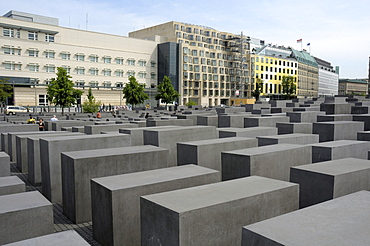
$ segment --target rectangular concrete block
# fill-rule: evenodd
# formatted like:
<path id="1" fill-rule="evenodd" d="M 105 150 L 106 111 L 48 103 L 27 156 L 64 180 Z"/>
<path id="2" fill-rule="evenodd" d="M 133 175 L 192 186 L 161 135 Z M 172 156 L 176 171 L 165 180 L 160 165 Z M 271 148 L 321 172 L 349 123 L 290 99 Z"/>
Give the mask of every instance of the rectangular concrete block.
<path id="1" fill-rule="evenodd" d="M 206 185 L 145 196 L 141 197 L 141 245 L 169 245 L 176 246 L 180 245 L 225 246 L 241 245 L 241 226 L 250 224 L 296 210 L 298 206 L 298 185 L 291 183 L 255 176 L 235 180 Z"/>
<path id="2" fill-rule="evenodd" d="M 256 138 L 250 138 L 232 137 L 230 138 L 214 139 L 206 140 L 202 140 L 187 142 L 183 142 L 177 143 L 177 151 L 178 165 L 195 164 L 201 166 L 210 168 L 216 170 L 221 171 L 221 152 L 224 151 L 232 150 L 249 148 L 258 146 Z"/>
<path id="3" fill-rule="evenodd" d="M 66 136 L 50 137 L 40 138 L 41 173 L 42 177 L 42 189 L 43 193 L 48 200 L 54 203 L 57 202 L 62 202 L 61 154 L 62 152 L 84 150 L 88 150 L 108 148 L 123 147 L 130 146 L 131 144 L 130 135 L 118 133 L 116 134 L 100 134 L 88 135 Z"/>
<path id="4" fill-rule="evenodd" d="M 254 138 L 258 136 L 262 136 L 275 135 L 277 134 L 277 128 L 275 127 L 251 127 L 249 128 L 219 128 L 217 129 L 219 137 L 219 138 L 238 137 Z"/>
<path id="5" fill-rule="evenodd" d="M 319 134 L 320 136 L 320 142 L 332 141 L 339 140 L 356 140 L 357 138 L 357 132 L 360 131 L 364 131 L 364 123 L 362 122 L 346 121 L 334 121 L 332 122 L 323 122 L 313 123 L 313 134 Z"/>
<path id="6" fill-rule="evenodd" d="M 77 151 L 63 152 L 61 157 L 62 169 L 63 207 L 63 213 L 70 219 L 77 224 L 92 221 L 91 206 L 91 192 L 90 179 L 94 178 L 144 171 L 168 167 L 167 159 L 169 150 L 153 146 L 147 145 L 145 146 L 134 146 L 118 148 L 97 149 L 93 150 Z"/>
<path id="7" fill-rule="evenodd" d="M 350 114 L 334 114 L 332 115 L 318 115 L 317 118 L 317 122 L 335 121 L 352 121 L 352 117 L 354 117 Z"/>
<path id="8" fill-rule="evenodd" d="M 245 113 L 241 114 L 232 114 L 218 115 L 218 127 L 223 128 L 233 127 L 238 128 L 244 128 L 244 118 L 249 117 L 254 117 L 256 116 L 252 116 L 251 113 Z"/>
<path id="9" fill-rule="evenodd" d="M 89 134 L 99 134 L 104 131 L 115 131 L 118 133 L 120 128 L 135 128 L 139 125 L 127 123 L 129 124 L 117 124 L 99 125 L 88 125 L 84 126 L 84 133 Z"/>
<path id="10" fill-rule="evenodd" d="M 344 159 L 322 162 L 315 164 L 311 164 L 294 167 L 291 168 L 290 178 L 290 182 L 299 184 L 300 192 L 300 208 L 302 208 L 320 203 L 329 200 L 363 190 L 370 190 L 370 161 L 356 158 L 344 158 Z"/>
<path id="11" fill-rule="evenodd" d="M 149 129 L 146 127 L 139 127 L 135 128 L 123 128 L 119 129 L 119 133 L 129 134 L 131 137 L 131 145 L 134 146 L 144 145 L 144 130 Z M 168 128 L 175 127 L 177 126 L 161 126 L 159 127 L 151 127 L 150 129 Z"/>
<path id="12" fill-rule="evenodd" d="M 265 146 L 253 148 L 222 152 L 222 179 L 227 180 L 256 175 L 280 180 L 289 181 L 290 173 L 290 167 L 295 166 L 312 163 L 312 156 L 311 146 L 291 144 L 276 144 L 278 145 Z"/>
<path id="13" fill-rule="evenodd" d="M 184 165 L 186 166 L 165 168 L 154 170 L 92 179 L 91 184 L 92 209 L 93 233 L 96 240 L 103 245 L 140 245 L 141 241 L 140 227 L 140 197 L 146 195 L 202 185 L 218 182 L 222 179 L 220 172 L 210 169 L 193 165 Z"/>
<path id="14" fill-rule="evenodd" d="M 0 196 L 0 245 L 5 244 L 48 234 L 53 233 L 53 209 L 52 204 L 48 201 L 37 191 L 33 191 L 31 192 L 25 192 Z"/>
<path id="15" fill-rule="evenodd" d="M 298 144 L 303 145 L 310 144 L 319 143 L 319 135 L 315 134 L 308 134 L 297 133 L 293 134 L 276 135 L 266 136 L 259 136 L 257 137 L 258 141 L 258 146 L 264 146 L 269 145 L 286 143 L 287 144 Z"/>
<path id="16" fill-rule="evenodd" d="M 8 149 L 8 144 L 7 146 L 8 141 L 7 134 L 2 135 L 4 134 L 2 133 L 17 132 L 22 132 L 35 131 L 39 131 L 38 129 L 38 125 L 36 124 L 2 124 L 0 128 L 1 138 L 1 140 L 0 151 L 4 151 L 9 154 Z"/>
<path id="17" fill-rule="evenodd" d="M 218 127 L 218 116 L 216 115 L 207 115 L 203 116 L 199 115 L 197 118 L 197 125 L 213 126 Z"/>
<path id="18" fill-rule="evenodd" d="M 66 230 L 68 231 L 64 231 L 43 236 L 33 238 L 9 244 L 6 244 L 6 246 L 31 246 L 29 245 L 38 246 L 48 246 L 52 245 L 57 246 L 71 246 L 69 245 L 78 246 L 86 246 L 91 245 L 85 241 L 76 231 L 72 230 Z"/>
<path id="19" fill-rule="evenodd" d="M 301 133 L 306 134 L 312 134 L 312 128 L 313 124 L 311 123 L 303 123 L 290 122 L 286 123 L 276 123 L 276 126 L 278 130 L 278 133 L 279 135 L 286 134 Z"/>
<path id="20" fill-rule="evenodd" d="M 364 129 L 365 131 L 369 131 L 370 129 L 370 114 L 366 114 L 362 115 L 353 115 L 352 118 L 353 116 L 353 121 L 360 121 L 364 122 Z"/>
<path id="21" fill-rule="evenodd" d="M 177 142 L 183 142 L 200 140 L 213 139 L 217 138 L 216 128 L 212 126 L 192 126 L 190 127 L 178 127 L 168 128 L 150 129 L 144 130 L 144 144 L 148 145 L 152 145 L 168 149 L 169 153 L 168 166 L 177 166 Z"/>
<path id="22" fill-rule="evenodd" d="M 361 191 L 355 193 L 303 209 L 243 227 L 242 238 L 242 246 L 267 245 L 271 246 L 292 245 L 308 246 L 317 245 L 328 245 L 332 246 L 345 245 L 368 245 L 370 238 L 370 223 L 368 223 L 370 219 L 370 209 L 368 205 L 370 202 L 370 192 L 366 191 Z"/>
<path id="23" fill-rule="evenodd" d="M 24 182 L 19 178 L 16 176 L 9 176 L 7 177 L 0 177 L 0 196 L 5 195 L 17 193 L 24 192 L 26 191 L 26 187 Z"/>
<path id="24" fill-rule="evenodd" d="M 289 117 L 285 116 L 271 116 L 269 117 L 253 117 L 245 118 L 244 123 L 244 127 L 276 127 L 276 123 L 283 122 L 289 122 Z"/>
<path id="25" fill-rule="evenodd" d="M 351 114 L 351 108 L 353 105 L 349 103 L 322 103 L 320 106 L 320 111 L 322 111 L 326 112 L 327 115 L 334 114 Z"/>
<path id="26" fill-rule="evenodd" d="M 0 177 L 3 177 L 10 176 L 10 156 L 4 152 L 1 151 L 0 154 Z"/>
<path id="27" fill-rule="evenodd" d="M 288 112 L 287 115 L 290 119 L 290 122 L 302 122 L 310 123 L 317 122 L 317 117 L 321 115 L 325 115 L 325 112 L 315 111 L 306 111 L 304 112 Z"/>
<path id="28" fill-rule="evenodd" d="M 367 154 L 370 149 L 370 142 L 365 141 L 345 140 L 340 140 L 336 141 L 333 141 L 320 143 L 316 144 L 312 144 L 312 163 L 334 160 L 351 157 L 356 158 L 363 159 L 367 159 Z"/>

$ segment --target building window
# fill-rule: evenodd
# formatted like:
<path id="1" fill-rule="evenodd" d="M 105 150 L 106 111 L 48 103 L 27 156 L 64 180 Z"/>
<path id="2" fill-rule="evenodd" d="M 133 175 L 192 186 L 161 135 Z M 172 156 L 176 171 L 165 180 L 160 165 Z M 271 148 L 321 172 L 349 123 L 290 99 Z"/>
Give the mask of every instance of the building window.
<path id="1" fill-rule="evenodd" d="M 155 79 L 156 74 L 153 72 L 151 74 L 151 79 Z"/>
<path id="2" fill-rule="evenodd" d="M 85 74 L 85 68 L 81 67 L 77 67 L 76 70 L 76 74 L 80 74 L 81 75 Z"/>
<path id="3" fill-rule="evenodd" d="M 20 31 L 15 29 L 7 28 L 3 28 L 3 36 L 8 37 L 13 37 L 20 38 Z"/>
<path id="4" fill-rule="evenodd" d="M 41 95 L 37 96 L 39 97 L 38 102 L 39 100 L 39 106 L 48 106 L 48 104 L 47 95 Z"/>
<path id="5" fill-rule="evenodd" d="M 155 61 L 151 61 L 151 67 L 155 67 L 156 66 L 156 62 Z"/>
<path id="6" fill-rule="evenodd" d="M 89 59 L 90 57 L 90 62 L 98 62 L 98 56 L 96 55 L 90 55 Z"/>
<path id="7" fill-rule="evenodd" d="M 104 81 L 103 83 L 103 87 L 106 88 L 110 88 L 111 86 L 111 82 L 109 81 Z"/>
<path id="8" fill-rule="evenodd" d="M 89 83 L 90 87 L 98 87 L 99 84 L 98 81 L 92 81 Z"/>
<path id="9" fill-rule="evenodd" d="M 21 49 L 14 48 L 4 47 L 4 54 L 16 55 L 20 55 L 21 53 Z"/>
<path id="10" fill-rule="evenodd" d="M 61 53 L 61 58 L 64 60 L 70 60 L 70 54 L 68 53 Z"/>
<path id="11" fill-rule="evenodd" d="M 135 71 L 129 70 L 128 72 L 127 70 L 127 75 L 128 77 L 133 76 L 135 76 Z"/>
<path id="12" fill-rule="evenodd" d="M 116 58 L 116 64 L 118 64 L 122 65 L 123 64 L 123 60 L 125 59 L 121 58 Z"/>
<path id="13" fill-rule="evenodd" d="M 91 76 L 92 75 L 96 75 L 94 76 L 98 75 L 98 69 L 96 68 L 90 68 L 89 72 Z"/>
<path id="14" fill-rule="evenodd" d="M 146 72 L 139 72 L 138 76 L 139 74 L 139 78 L 146 78 Z"/>
<path id="15" fill-rule="evenodd" d="M 46 58 L 50 58 L 54 59 L 55 57 L 55 52 L 50 51 L 46 51 L 45 54 Z"/>
<path id="16" fill-rule="evenodd" d="M 119 77 L 123 77 L 123 72 L 124 74 L 123 70 L 116 70 L 115 73 L 116 76 Z"/>
<path id="17" fill-rule="evenodd" d="M 123 88 L 123 82 L 117 82 L 116 85 L 117 88 Z"/>
<path id="18" fill-rule="evenodd" d="M 104 57 L 103 60 L 104 63 L 111 63 L 111 58 L 109 57 Z"/>
<path id="19" fill-rule="evenodd" d="M 28 39 L 31 40 L 38 40 L 38 33 L 36 32 L 28 32 Z"/>
<path id="20" fill-rule="evenodd" d="M 106 76 L 111 76 L 111 70 L 109 69 L 104 69 L 103 71 L 103 75 Z"/>
<path id="21" fill-rule="evenodd" d="M 21 64 L 16 64 L 13 62 L 6 62 L 5 64 L 4 62 L 5 70 L 21 70 Z"/>
<path id="22" fill-rule="evenodd" d="M 85 84 L 84 80 L 77 80 L 75 83 L 76 86 L 79 87 L 84 87 Z"/>
<path id="23" fill-rule="evenodd" d="M 38 57 L 38 55 L 39 51 L 35 50 L 29 50 L 28 53 L 29 51 L 29 56 L 32 57 Z"/>
<path id="24" fill-rule="evenodd" d="M 146 61 L 144 60 L 139 60 L 139 66 L 146 66 Z"/>
<path id="25" fill-rule="evenodd" d="M 69 75 L 71 70 L 70 66 L 66 65 L 62 65 L 62 69 L 63 67 Z"/>
<path id="26" fill-rule="evenodd" d="M 127 62 L 128 65 L 130 65 L 134 66 L 135 64 L 135 60 L 133 59 L 128 59 Z"/>
<path id="27" fill-rule="evenodd" d="M 79 61 L 84 61 L 84 57 L 86 57 L 82 54 L 76 54 L 76 60 Z"/>
<path id="28" fill-rule="evenodd" d="M 53 65 L 46 65 L 46 72 L 49 73 L 55 73 L 55 66 Z"/>
<path id="29" fill-rule="evenodd" d="M 34 72 L 38 72 L 39 70 L 39 65 L 37 64 L 28 64 L 29 71 Z"/>
<path id="30" fill-rule="evenodd" d="M 45 41 L 48 42 L 54 42 L 54 35 L 50 34 L 46 34 L 45 37 Z"/>

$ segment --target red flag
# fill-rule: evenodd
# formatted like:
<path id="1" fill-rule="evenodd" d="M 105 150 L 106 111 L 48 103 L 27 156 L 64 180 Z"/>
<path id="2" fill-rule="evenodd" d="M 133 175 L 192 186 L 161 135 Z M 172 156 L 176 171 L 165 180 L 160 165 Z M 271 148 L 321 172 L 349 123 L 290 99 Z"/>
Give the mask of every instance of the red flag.
<path id="1" fill-rule="evenodd" d="M 297 42 L 297 43 L 301 43 L 302 41 L 302 39 L 298 39 Z"/>

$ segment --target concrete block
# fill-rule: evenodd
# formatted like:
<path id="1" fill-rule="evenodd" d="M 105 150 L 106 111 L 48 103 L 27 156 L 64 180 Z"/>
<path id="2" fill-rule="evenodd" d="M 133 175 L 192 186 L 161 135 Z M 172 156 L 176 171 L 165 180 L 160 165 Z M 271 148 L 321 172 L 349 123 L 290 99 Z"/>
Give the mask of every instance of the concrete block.
<path id="1" fill-rule="evenodd" d="M 85 132 L 85 127 L 83 126 L 76 126 L 72 127 L 72 132 L 76 132 L 83 133 Z"/>
<path id="2" fill-rule="evenodd" d="M 287 115 L 290 119 L 290 122 L 301 122 L 310 123 L 317 122 L 317 117 L 320 115 L 325 115 L 325 112 L 315 111 L 306 111 L 304 112 L 288 112 Z"/>
<path id="3" fill-rule="evenodd" d="M 8 135 L 8 153 L 10 157 L 11 162 L 16 162 L 17 164 L 17 158 L 16 151 L 17 153 L 16 144 L 16 137 L 22 135 L 27 135 L 38 134 L 41 132 L 39 131 L 31 131 L 27 132 L 9 132 Z M 21 170 L 22 172 L 27 173 L 27 170 Z M 17 165 L 19 169 L 21 167 Z"/>
<path id="4" fill-rule="evenodd" d="M 26 191 L 26 187 L 24 182 L 19 178 L 16 176 L 9 176 L 7 177 L 0 177 L 0 196 L 5 195 L 17 193 L 24 192 Z"/>
<path id="5" fill-rule="evenodd" d="M 290 167 L 295 166 L 312 163 L 312 155 L 311 146 L 291 144 L 278 144 L 276 145 L 259 147 L 222 152 L 221 156 L 222 158 L 222 179 L 227 180 L 256 175 L 280 180 L 289 181 L 290 173 Z"/>
<path id="6" fill-rule="evenodd" d="M 170 128 L 150 129 L 144 130 L 144 144 L 148 145 L 152 145 L 168 149 L 169 153 L 168 166 L 177 166 L 177 142 L 183 142 L 200 140 L 213 139 L 217 138 L 216 132 L 216 128 L 212 126 L 192 126 L 190 127 L 176 127 Z"/>
<path id="7" fill-rule="evenodd" d="M 190 119 L 173 119 L 169 118 L 167 119 L 153 120 L 149 120 L 146 122 L 146 126 L 149 127 L 168 126 L 191 126 L 193 125 L 193 121 Z"/>
<path id="8" fill-rule="evenodd" d="M 220 172 L 210 169 L 193 165 L 187 165 L 175 167 L 165 168 L 154 170 L 93 179 L 91 181 L 93 231 L 94 237 L 101 245 L 140 245 L 141 241 L 140 228 L 140 197 L 146 195 L 180 189 L 217 182 L 221 181 L 221 176 Z"/>
<path id="9" fill-rule="evenodd" d="M 218 108 L 217 106 L 216 110 L 217 114 L 231 114 L 239 112 L 246 112 L 246 111 L 245 107 L 226 107 Z"/>
<path id="10" fill-rule="evenodd" d="M 218 115 L 218 127 L 223 128 L 233 127 L 238 128 L 244 128 L 244 119 L 247 117 L 255 117 L 257 116 L 252 116 L 251 113 L 242 113 L 244 114 L 240 114 Z"/>
<path id="11" fill-rule="evenodd" d="M 318 164 L 309 164 L 291 168 L 290 178 L 290 182 L 299 184 L 300 193 L 300 208 L 302 208 L 320 203 L 329 200 L 363 190 L 370 190 L 370 160 L 365 160 L 353 158 L 345 158 L 343 159 L 335 160 L 317 163 Z"/>
<path id="12" fill-rule="evenodd" d="M 37 191 L 33 191 L 31 192 L 25 192 L 0 196 L 0 245 L 5 244 L 48 234 L 53 233 L 53 209 L 52 204 L 48 201 Z"/>
<path id="13" fill-rule="evenodd" d="M 131 137 L 131 145 L 134 146 L 144 145 L 144 136 L 143 131 L 149 128 L 145 127 L 138 127 L 136 128 L 123 128 L 119 129 L 119 133 L 129 134 Z M 155 129 L 177 127 L 175 126 L 161 126 L 157 127 L 152 127 L 149 129 Z"/>
<path id="14" fill-rule="evenodd" d="M 335 121 L 331 122 L 323 122 L 313 123 L 313 134 L 319 134 L 320 136 L 320 142 L 332 141 L 339 140 L 356 140 L 357 138 L 357 132 L 359 131 L 363 131 L 364 129 L 364 123 L 362 122 L 344 121 Z"/>
<path id="15" fill-rule="evenodd" d="M 332 115 L 318 115 L 317 118 L 317 122 L 337 121 L 352 121 L 352 118 L 353 116 L 349 114 L 334 114 Z"/>
<path id="16" fill-rule="evenodd" d="M 47 235 L 24 240 L 9 244 L 6 244 L 6 246 L 31 246 L 29 245 L 38 246 L 48 246 L 52 245 L 57 246 L 68 246 L 72 245 L 77 246 L 86 246 L 91 245 L 85 241 L 76 231 L 72 230 L 66 230 L 68 231 L 64 231 Z"/>
<path id="17" fill-rule="evenodd" d="M 351 114 L 369 114 L 369 106 L 352 106 L 351 109 Z"/>
<path id="18" fill-rule="evenodd" d="M 277 134 L 277 128 L 275 127 L 251 127 L 249 128 L 219 128 L 217 129 L 219 137 L 219 138 L 238 137 L 254 138 L 258 136 L 262 136 L 275 135 Z"/>
<path id="19" fill-rule="evenodd" d="M 99 125 L 88 125 L 84 126 L 84 132 L 87 134 L 99 134 L 103 131 L 117 131 L 118 134 L 119 129 L 124 128 L 135 128 L 139 125 L 127 123 L 129 124 L 117 124 Z"/>
<path id="20" fill-rule="evenodd" d="M 61 131 L 63 127 L 68 127 L 83 126 L 88 125 L 91 123 L 87 121 L 77 120 L 60 120 L 58 121 L 50 121 L 49 124 L 51 127 L 47 130 L 60 131 Z"/>
<path id="21" fill-rule="evenodd" d="M 4 152 L 0 152 L 0 177 L 3 177 L 10 176 L 10 156 Z"/>
<path id="22" fill-rule="evenodd" d="M 326 112 L 327 115 L 336 114 L 351 114 L 351 110 L 352 104 L 346 103 L 322 103 L 320 106 L 320 111 L 322 111 Z"/>
<path id="23" fill-rule="evenodd" d="M 210 115 L 200 116 L 200 114 L 197 118 L 197 125 L 213 126 L 218 127 L 218 116 L 216 115 Z"/>
<path id="24" fill-rule="evenodd" d="M 369 131 L 370 129 L 370 114 L 366 114 L 362 115 L 353 115 L 353 121 L 359 121 L 364 122 L 364 129 L 365 131 Z"/>
<path id="25" fill-rule="evenodd" d="M 257 139 L 253 138 L 230 137 L 228 138 L 192 141 L 190 142 L 181 142 L 177 143 L 177 161 L 178 165 L 194 164 L 216 170 L 221 171 L 221 152 L 224 151 L 232 150 L 249 148 L 258 146 Z"/>
<path id="26" fill-rule="evenodd" d="M 42 191 L 46 198 L 53 203 L 62 201 L 61 166 L 61 152 L 84 150 L 89 150 L 106 148 L 123 147 L 130 146 L 131 144 L 130 136 L 126 134 L 118 134 L 100 134 L 88 135 L 66 136 L 50 137 L 40 138 L 41 176 L 42 174 Z"/>
<path id="27" fill-rule="evenodd" d="M 264 146 L 269 145 L 286 143 L 289 144 L 298 144 L 303 145 L 310 144 L 319 143 L 319 135 L 313 134 L 308 134 L 297 133 L 293 134 L 276 135 L 266 136 L 259 136 L 257 137 L 258 141 L 258 146 Z"/>
<path id="28" fill-rule="evenodd" d="M 368 223 L 370 219 L 370 209 L 368 205 L 370 202 L 370 192 L 366 191 L 361 191 L 355 193 L 303 209 L 289 213 L 257 223 L 243 227 L 242 238 L 242 246 L 265 245 L 273 246 L 290 245 L 310 246 L 315 245 L 326 245 L 330 246 L 347 245 L 368 245 L 370 240 L 370 223 Z"/>
<path id="29" fill-rule="evenodd" d="M 35 131 L 39 131 L 38 126 L 37 124 L 3 124 L 0 129 L 1 137 L 1 143 L 0 147 L 1 147 L 0 151 L 4 151 L 9 154 L 8 147 L 8 134 L 6 133 L 13 132 L 24 132 Z"/>
<path id="30" fill-rule="evenodd" d="M 141 197 L 141 245 L 170 245 L 174 246 L 183 245 L 221 246 L 240 245 L 242 240 L 240 230 L 242 226 L 257 222 L 296 210 L 298 206 L 298 185 L 291 183 L 255 176 L 240 179 L 195 187 L 145 196 Z"/>
<path id="31" fill-rule="evenodd" d="M 367 153 L 370 148 L 370 142 L 365 141 L 345 140 L 339 140 L 337 141 L 333 141 L 320 143 L 316 144 L 312 144 L 312 163 L 334 160 L 351 157 L 363 159 L 367 159 Z"/>
<path id="32" fill-rule="evenodd" d="M 289 117 L 283 116 L 272 116 L 270 117 L 255 117 L 245 118 L 244 121 L 244 127 L 276 127 L 276 123 L 281 122 L 289 122 Z"/>
<path id="33" fill-rule="evenodd" d="M 41 184 L 42 180 L 41 169 L 41 164 L 40 149 L 39 138 L 43 137 L 68 136 L 73 136 L 82 135 L 82 133 L 76 133 L 56 132 L 52 132 L 46 131 L 45 134 L 28 136 L 30 135 L 23 135 L 27 137 L 27 158 L 21 157 L 21 166 L 27 166 L 28 170 L 28 180 L 32 185 L 37 185 Z M 23 147 L 21 147 L 22 151 L 22 157 L 23 155 Z M 23 141 L 21 141 L 21 145 L 23 146 Z"/>
<path id="34" fill-rule="evenodd" d="M 297 123 L 290 122 L 286 123 L 276 123 L 276 126 L 278 130 L 278 133 L 279 135 L 286 134 L 301 133 L 306 134 L 312 134 L 312 128 L 313 124 L 311 123 Z"/>
<path id="35" fill-rule="evenodd" d="M 162 148 L 146 145 L 148 146 L 134 146 L 119 148 L 113 148 L 79 151 L 63 152 L 61 158 L 62 162 L 62 178 L 63 200 L 63 213 L 71 220 L 77 224 L 92 221 L 91 206 L 91 198 L 90 179 L 95 178 L 121 174 L 143 171 L 167 167 L 168 150 Z"/>
<path id="36" fill-rule="evenodd" d="M 370 131 L 358 131 L 357 134 L 357 140 L 362 141 L 370 141 Z"/>
<path id="37" fill-rule="evenodd" d="M 177 115 L 177 119 L 185 119 L 190 120 L 193 122 L 190 124 L 195 125 L 197 125 L 198 117 L 199 116 L 205 116 L 210 114 L 208 113 L 205 113 L 201 114 L 190 114 L 184 115 L 180 114 L 182 115 Z"/>

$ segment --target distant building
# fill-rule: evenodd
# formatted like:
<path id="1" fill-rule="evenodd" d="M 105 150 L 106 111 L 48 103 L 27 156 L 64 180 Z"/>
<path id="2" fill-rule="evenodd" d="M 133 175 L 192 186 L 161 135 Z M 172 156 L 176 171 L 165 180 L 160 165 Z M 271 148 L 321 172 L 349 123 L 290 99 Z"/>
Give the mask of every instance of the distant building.
<path id="1" fill-rule="evenodd" d="M 368 79 L 339 79 L 339 95 L 367 95 L 368 93 Z"/>
<path id="2" fill-rule="evenodd" d="M 331 96 L 338 95 L 339 77 L 339 68 L 334 69 L 331 65 L 331 63 L 316 57 L 314 57 L 319 67 L 318 91 L 318 96 Z"/>

